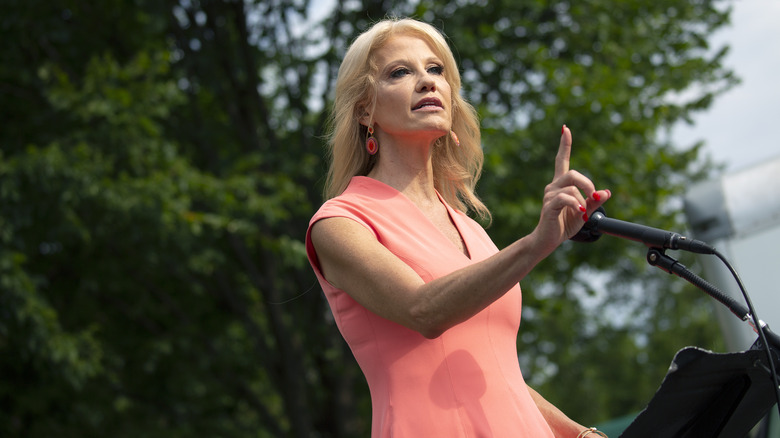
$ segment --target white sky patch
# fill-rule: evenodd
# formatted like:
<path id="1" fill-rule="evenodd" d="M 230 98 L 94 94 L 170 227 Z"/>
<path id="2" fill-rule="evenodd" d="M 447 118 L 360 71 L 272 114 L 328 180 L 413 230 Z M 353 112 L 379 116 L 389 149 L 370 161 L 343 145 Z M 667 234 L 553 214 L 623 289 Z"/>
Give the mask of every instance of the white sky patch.
<path id="1" fill-rule="evenodd" d="M 780 0 L 744 0 L 732 2 L 731 25 L 712 36 L 712 47 L 717 48 L 728 42 L 732 49 L 725 59 L 725 65 L 735 71 L 743 82 L 716 99 L 710 109 L 693 117 L 694 126 L 681 123 L 673 128 L 671 135 L 677 145 L 686 146 L 700 140 L 705 140 L 705 153 L 710 154 L 715 161 L 726 165 L 725 172 L 732 172 L 780 156 L 780 140 L 774 129 L 780 115 L 780 86 L 777 75 L 780 70 L 780 26 L 776 23 L 780 13 Z"/>

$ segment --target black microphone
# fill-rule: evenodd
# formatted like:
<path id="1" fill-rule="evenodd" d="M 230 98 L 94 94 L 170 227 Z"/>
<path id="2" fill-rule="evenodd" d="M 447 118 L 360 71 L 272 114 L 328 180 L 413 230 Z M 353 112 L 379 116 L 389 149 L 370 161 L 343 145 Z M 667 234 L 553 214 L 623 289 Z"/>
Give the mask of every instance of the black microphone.
<path id="1" fill-rule="evenodd" d="M 606 217 L 604 208 L 600 206 L 590 217 L 583 227 L 571 240 L 583 242 L 591 242 L 597 240 L 603 233 L 643 243 L 649 247 L 666 249 L 681 250 L 703 254 L 714 254 L 716 250 L 704 242 L 688 238 L 677 233 Z"/>

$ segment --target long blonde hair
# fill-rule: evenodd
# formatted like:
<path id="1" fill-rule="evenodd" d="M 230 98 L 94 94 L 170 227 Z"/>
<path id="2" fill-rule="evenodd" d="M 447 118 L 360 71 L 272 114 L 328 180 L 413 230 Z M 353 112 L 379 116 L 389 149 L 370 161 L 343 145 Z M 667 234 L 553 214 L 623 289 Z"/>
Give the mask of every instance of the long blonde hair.
<path id="1" fill-rule="evenodd" d="M 374 165 L 376 157 L 368 154 L 364 145 L 368 129 L 359 122 L 364 112 L 375 104 L 377 67 L 373 55 L 392 35 L 403 34 L 417 36 L 431 45 L 444 64 L 444 75 L 451 88 L 452 114 L 452 129 L 460 140 L 459 148 L 448 134 L 434 143 L 432 159 L 435 188 L 450 205 L 464 212 L 472 210 L 483 218 L 490 218 L 490 212 L 475 194 L 475 186 L 480 176 L 484 160 L 477 112 L 460 94 L 461 79 L 454 57 L 443 35 L 431 25 L 412 19 L 393 19 L 379 21 L 356 39 L 349 48 L 339 69 L 334 103 L 329 122 L 328 148 L 330 163 L 325 189 L 325 198 L 329 199 L 343 193 L 353 176 L 367 175 Z"/>

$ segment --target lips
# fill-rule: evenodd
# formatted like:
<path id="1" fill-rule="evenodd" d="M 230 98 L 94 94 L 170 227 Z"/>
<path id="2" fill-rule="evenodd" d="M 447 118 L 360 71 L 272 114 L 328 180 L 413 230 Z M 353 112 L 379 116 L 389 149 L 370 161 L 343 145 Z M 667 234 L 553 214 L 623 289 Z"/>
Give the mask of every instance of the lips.
<path id="1" fill-rule="evenodd" d="M 435 108 L 444 108 L 440 100 L 432 97 L 428 97 L 421 100 L 412 108 L 412 111 L 430 107 Z"/>

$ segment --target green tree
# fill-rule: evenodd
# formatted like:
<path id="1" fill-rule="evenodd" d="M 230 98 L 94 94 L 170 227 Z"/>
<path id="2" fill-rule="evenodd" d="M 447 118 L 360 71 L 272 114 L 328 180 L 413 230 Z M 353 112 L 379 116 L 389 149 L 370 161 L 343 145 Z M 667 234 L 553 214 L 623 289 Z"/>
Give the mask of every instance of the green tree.
<path id="1" fill-rule="evenodd" d="M 239 435 L 258 431 L 265 436 L 308 436 L 315 428 L 339 433 L 341 423 L 327 411 L 340 407 L 312 389 L 339 385 L 340 374 L 330 383 L 317 373 L 337 368 L 345 351 L 332 326 L 320 323 L 326 309 L 321 295 L 312 292 L 315 281 L 306 264 L 301 237 L 316 193 L 300 183 L 312 184 L 304 169 L 317 167 L 316 148 L 285 161 L 287 134 L 268 135 L 270 118 L 261 111 L 265 102 L 256 92 L 259 79 L 256 73 L 259 53 L 246 36 L 247 11 L 234 2 L 207 3 L 210 20 L 198 28 L 203 41 L 219 41 L 208 49 L 216 64 L 199 65 L 194 37 L 185 34 L 182 5 L 115 1 L 91 5 L 75 1 L 53 5 L 47 2 L 19 2 L 5 19 L 3 53 L 19 62 L 3 64 L 4 112 L 19 122 L 5 126 L 2 168 L 3 206 L 3 278 L 2 363 L 5 386 L 2 392 L 3 436 L 104 436 L 108 431 L 117 436 Z M 303 298 L 289 305 L 287 299 L 303 294 Z"/>
<path id="2" fill-rule="evenodd" d="M 433 1 L 337 2 L 322 21 L 312 20 L 317 1 L 139 0 L 80 1 L 6 0 L 0 23 L 0 130 L 0 433 L 4 436 L 364 436 L 371 420 L 365 381 L 336 329 L 306 260 L 302 241 L 308 220 L 321 201 L 324 123 L 339 61 L 352 38 L 370 23 L 389 14 L 418 16 L 446 32 L 461 64 L 466 94 L 483 117 L 486 167 L 479 191 L 495 214 L 489 232 L 500 246 L 530 231 L 538 217 L 540 193 L 550 178 L 560 124 L 569 124 L 575 136 L 573 165 L 616 194 L 608 207 L 610 215 L 670 229 L 682 225 L 674 201 L 687 184 L 712 168 L 695 147 L 676 148 L 661 135 L 666 127 L 705 107 L 735 80 L 721 64 L 723 51 L 708 56 L 707 37 L 729 19 L 713 2 L 455 2 Z M 529 382 L 575 418 L 591 422 L 640 409 L 653 393 L 674 351 L 684 345 L 717 346 L 709 331 L 708 300 L 683 284 L 644 267 L 642 248 L 606 237 L 594 245 L 567 244 L 523 282 L 525 301 L 519 358 Z"/>

